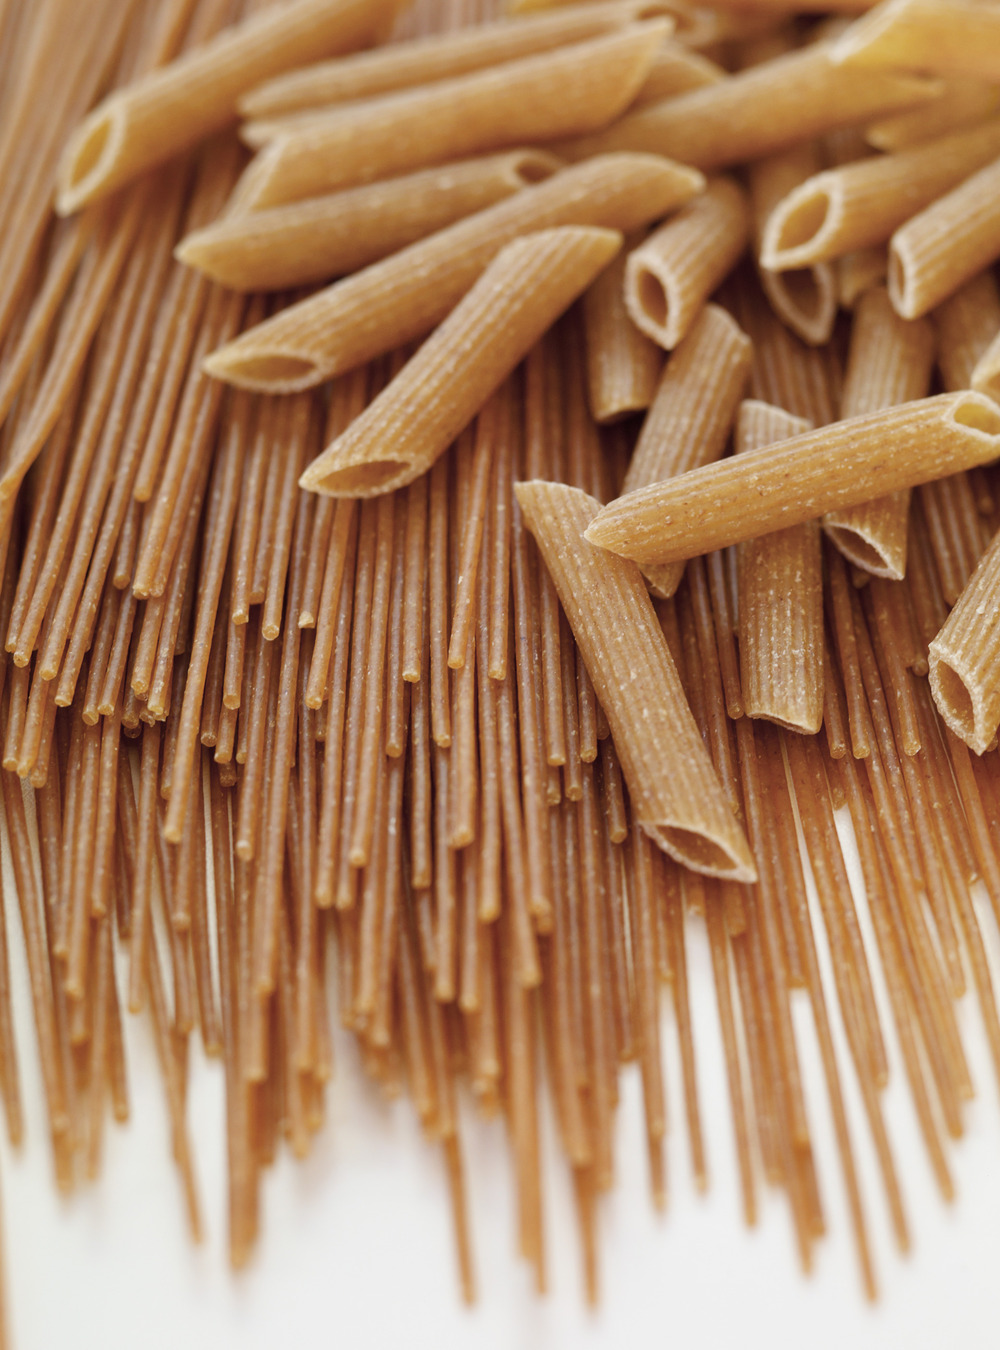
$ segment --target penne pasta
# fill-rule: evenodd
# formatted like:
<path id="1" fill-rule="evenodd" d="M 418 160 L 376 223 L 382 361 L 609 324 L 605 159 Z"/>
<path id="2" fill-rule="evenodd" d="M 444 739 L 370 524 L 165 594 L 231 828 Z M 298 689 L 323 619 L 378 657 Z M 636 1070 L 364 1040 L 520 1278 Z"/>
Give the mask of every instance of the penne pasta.
<path id="1" fill-rule="evenodd" d="M 694 870 L 739 881 L 755 880 L 756 872 L 746 840 L 719 783 L 690 710 L 666 642 L 637 568 L 619 560 L 612 561 L 585 541 L 584 531 L 600 507 L 581 490 L 559 484 L 534 481 L 516 484 L 517 500 L 552 578 L 611 729 L 638 823 L 664 851 Z"/>
<path id="2" fill-rule="evenodd" d="M 679 560 L 705 553 L 883 495 L 990 461 L 1000 456 L 1000 410 L 981 394 L 967 393 L 938 395 L 792 437 L 773 450 L 757 451 L 701 468 L 620 498 L 603 509 L 586 532 L 589 541 L 643 565 Z"/>
<path id="3" fill-rule="evenodd" d="M 928 312 L 1000 256 L 1000 157 L 914 216 L 896 231 L 890 243 L 888 285 L 894 306 L 904 318 L 916 318 Z"/>
<path id="4" fill-rule="evenodd" d="M 833 63 L 828 44 L 817 44 L 751 67 L 719 83 L 678 96 L 625 115 L 607 131 L 552 148 L 571 160 L 618 150 L 639 150 L 667 155 L 704 170 L 720 168 L 763 157 L 801 141 L 813 139 L 836 127 L 853 125 L 925 103 L 939 93 L 937 81 L 908 74 L 862 71 Z"/>
<path id="5" fill-rule="evenodd" d="M 865 138 L 874 149 L 886 152 L 898 152 L 964 127 L 969 127 L 1000 110 L 1000 88 L 996 84 L 970 79 L 942 80 L 943 89 L 939 97 L 922 107 L 874 122 L 865 128 Z"/>
<path id="6" fill-rule="evenodd" d="M 977 363 L 972 374 L 971 387 L 1000 403 L 1000 329 L 997 334 Z"/>
<path id="7" fill-rule="evenodd" d="M 859 416 L 925 397 L 929 389 L 935 353 L 935 335 L 929 320 L 902 320 L 893 309 L 886 290 L 880 286 L 861 295 L 854 313 L 850 349 L 840 411 L 844 419 Z M 823 528 L 843 555 L 856 566 L 875 575 L 898 580 L 905 575 L 910 494 L 909 488 L 824 516 Z"/>
<path id="8" fill-rule="evenodd" d="M 662 362 L 659 348 L 632 323 L 625 306 L 623 291 L 626 257 L 622 253 L 603 271 L 583 297 L 583 310 L 589 402 L 594 419 L 600 423 L 612 422 L 631 413 L 647 409 L 654 396 L 661 372 Z"/>
<path id="9" fill-rule="evenodd" d="M 294 0 L 290 5 L 265 10 L 170 63 L 113 92 L 84 119 L 65 149 L 58 169 L 56 207 L 60 214 L 69 215 L 236 120 L 238 96 L 262 80 L 316 56 L 351 50 L 369 42 L 394 12 L 396 0 Z"/>
<path id="10" fill-rule="evenodd" d="M 670 358 L 638 438 L 622 487 L 623 494 L 677 475 L 721 458 L 749 375 L 752 352 L 751 342 L 727 312 L 710 302 L 704 309 Z M 676 562 L 642 569 L 653 595 L 664 598 L 674 594 L 683 574 L 685 564 Z"/>
<path id="11" fill-rule="evenodd" d="M 836 61 L 867 68 L 906 67 L 944 74 L 971 75 L 987 80 L 1000 80 L 1000 14 L 994 5 L 977 0 L 887 0 L 851 26 L 839 39 L 833 52 Z"/>
<path id="12" fill-rule="evenodd" d="M 822 726 L 824 701 L 824 629 L 821 542 L 819 525 L 811 520 L 738 545 L 739 642 L 741 687 L 746 715 L 772 721 L 789 730 L 812 735 Z M 809 430 L 810 423 L 770 405 L 749 399 L 742 404 L 737 422 L 734 447 L 737 454 L 762 449 Z"/>
<path id="13" fill-rule="evenodd" d="M 804 341 L 815 347 L 829 341 L 837 311 L 836 277 L 833 267 L 819 261 L 782 272 L 772 270 L 761 256 L 759 272 L 762 289 L 776 314 Z M 761 254 L 761 241 L 768 221 L 778 203 L 814 173 L 820 164 L 817 144 L 804 143 L 757 161 L 749 168 L 749 182 L 753 207 L 755 248 L 759 258 Z"/>
<path id="14" fill-rule="evenodd" d="M 618 232 L 587 227 L 567 227 L 528 235 L 505 246 L 467 295 L 381 394 L 302 474 L 300 487 L 330 495 L 368 497 L 392 491 L 425 473 L 473 418 L 527 352 L 575 298 L 585 290 L 621 247 L 622 237 Z"/>
<path id="15" fill-rule="evenodd" d="M 427 333 L 445 317 L 501 248 L 520 234 L 561 225 L 581 224 L 631 231 L 662 217 L 699 191 L 704 181 L 698 172 L 649 156 L 612 156 L 569 168 L 538 185 L 429 237 L 279 313 L 205 358 L 207 372 L 237 385 L 278 393 L 308 388 Z"/>
<path id="16" fill-rule="evenodd" d="M 709 85 L 714 85 L 727 78 L 727 71 L 720 65 L 674 41 L 667 41 L 656 56 L 644 83 L 630 106 L 634 110 Z"/>
<path id="17" fill-rule="evenodd" d="M 749 205 L 743 191 L 732 179 L 720 178 L 627 256 L 624 287 L 626 309 L 638 327 L 659 345 L 671 351 L 684 336 L 707 299 L 739 259 L 748 242 L 750 231 Z"/>
<path id="18" fill-rule="evenodd" d="M 226 217 L 185 237 L 175 249 L 176 258 L 222 284 L 241 291 L 291 288 L 351 273 L 551 176 L 560 165 L 554 157 L 538 150 L 520 150 L 443 166 L 284 206 Z"/>
<path id="19" fill-rule="evenodd" d="M 1000 688 L 996 676 L 1000 654 L 1000 542 L 996 536 L 979 563 L 942 628 L 929 644 L 930 687 L 939 712 L 952 731 L 978 755 L 983 755 L 994 741 L 1000 724 Z"/>
<path id="20" fill-rule="evenodd" d="M 253 191 L 240 195 L 257 207 L 272 206 L 484 151 L 578 134 L 605 126 L 624 110 L 641 87 L 670 28 L 664 19 L 630 24 L 619 32 L 466 75 L 318 114 L 304 114 L 292 123 L 247 123 L 243 129 L 244 139 L 254 147 L 271 142 L 249 172 Z"/>
<path id="21" fill-rule="evenodd" d="M 1000 329 L 1000 289 L 992 271 L 987 269 L 967 282 L 934 311 L 932 318 L 937 334 L 938 364 L 944 390 L 955 391 L 971 387 L 975 367 Z"/>
<path id="22" fill-rule="evenodd" d="M 1000 154 L 1000 117 L 983 125 L 936 139 L 906 151 L 845 164 L 812 177 L 776 204 L 764 231 L 761 246 L 761 266 L 777 270 L 801 267 L 885 242 L 898 227 Z"/>
<path id="23" fill-rule="evenodd" d="M 840 306 L 846 309 L 852 309 L 862 295 L 869 289 L 886 283 L 888 269 L 888 250 L 883 246 L 847 253 L 836 261 L 837 300 Z"/>
<path id="24" fill-rule="evenodd" d="M 238 109 L 244 118 L 271 119 L 306 110 L 372 97 L 447 79 L 614 32 L 632 22 L 653 17 L 670 18 L 670 7 L 651 0 L 613 0 L 609 3 L 572 4 L 560 10 L 524 18 L 504 19 L 391 44 L 329 61 L 315 63 L 281 75 L 242 95 Z"/>

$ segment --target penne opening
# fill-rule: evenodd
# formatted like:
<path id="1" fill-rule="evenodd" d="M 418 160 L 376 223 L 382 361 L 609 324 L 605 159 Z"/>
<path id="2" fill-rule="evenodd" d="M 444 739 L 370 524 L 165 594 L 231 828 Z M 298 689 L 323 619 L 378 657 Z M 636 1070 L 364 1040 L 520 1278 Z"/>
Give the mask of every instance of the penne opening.
<path id="1" fill-rule="evenodd" d="M 300 486 L 308 490 L 335 496 L 365 496 L 382 491 L 403 473 L 409 472 L 411 465 L 401 460 L 384 459 L 330 470 L 313 474 L 309 469 L 300 478 Z"/>
<path id="2" fill-rule="evenodd" d="M 981 743 L 981 730 L 977 725 L 976 709 L 972 695 L 959 673 L 942 658 L 932 664 L 930 679 L 936 702 L 940 711 L 954 732 L 977 752 L 981 754 L 986 745 Z"/>
<path id="3" fill-rule="evenodd" d="M 542 152 L 528 150 L 519 155 L 513 164 L 513 179 L 526 187 L 548 180 L 563 164 L 554 157 Z"/>
<path id="4" fill-rule="evenodd" d="M 114 109 L 106 109 L 83 123 L 70 145 L 60 174 L 57 207 L 60 214 L 67 215 L 76 210 L 92 196 L 108 173 L 121 138 L 119 118 Z"/>
<path id="5" fill-rule="evenodd" d="M 656 274 L 646 268 L 639 272 L 637 283 L 637 297 L 640 308 L 649 321 L 661 330 L 666 328 L 669 312 L 669 298 L 666 286 Z"/>
<path id="6" fill-rule="evenodd" d="M 660 825 L 646 828 L 664 849 L 679 862 L 703 874 L 735 880 L 751 881 L 756 879 L 745 863 L 733 856 L 729 851 L 699 832 L 679 827 Z"/>
<path id="7" fill-rule="evenodd" d="M 203 368 L 208 374 L 232 384 L 262 392 L 279 393 L 295 392 L 312 387 L 322 378 L 322 373 L 314 361 L 307 358 L 275 352 L 243 355 L 223 348 L 205 358 Z"/>
<path id="8" fill-rule="evenodd" d="M 887 277 L 887 286 L 893 306 L 902 317 L 911 319 L 919 317 L 904 259 L 901 255 L 897 245 L 893 242 L 889 251 Z"/>
<path id="9" fill-rule="evenodd" d="M 831 195 L 826 189 L 813 187 L 805 194 L 791 193 L 787 199 L 788 204 L 785 209 L 778 208 L 775 213 L 773 231 L 768 232 L 767 248 L 769 254 L 776 256 L 791 250 L 799 249 L 814 242 L 827 222 L 831 206 Z"/>
<path id="10" fill-rule="evenodd" d="M 957 402 L 952 411 L 951 418 L 956 423 L 992 437 L 1000 436 L 1000 407 L 983 395 L 970 394 L 968 397 Z"/>
<path id="11" fill-rule="evenodd" d="M 832 525 L 826 527 L 826 533 L 835 544 L 839 552 L 853 564 L 874 575 L 897 580 L 902 579 L 902 575 L 890 562 L 884 553 L 854 530 L 846 526 Z"/>
<path id="12" fill-rule="evenodd" d="M 764 291 L 777 314 L 791 327 L 798 337 L 811 345 L 818 346 L 829 340 L 836 317 L 837 307 L 835 277 L 829 264 L 819 264 L 780 272 L 763 270 L 760 274 Z"/>

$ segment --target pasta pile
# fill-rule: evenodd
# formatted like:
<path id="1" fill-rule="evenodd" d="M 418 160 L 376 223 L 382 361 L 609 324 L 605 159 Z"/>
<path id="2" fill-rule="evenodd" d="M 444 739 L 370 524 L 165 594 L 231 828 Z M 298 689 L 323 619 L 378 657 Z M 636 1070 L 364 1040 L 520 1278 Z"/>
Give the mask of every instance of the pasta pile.
<path id="1" fill-rule="evenodd" d="M 152 1019 L 183 1200 L 194 1237 L 202 1228 L 184 1085 L 195 1038 L 225 1072 L 230 1258 L 245 1264 L 258 1236 L 260 1178 L 283 1143 L 303 1157 L 323 1122 L 335 1017 L 355 1035 L 365 1071 L 386 1094 L 404 1091 L 447 1164 L 463 1295 L 475 1288 L 458 1100 L 507 1124 L 518 1203 L 517 1249 L 546 1287 L 538 1109 L 547 1092 L 578 1201 L 587 1297 L 597 1298 L 600 1197 L 615 1180 L 614 1123 L 623 1065 L 641 1074 L 653 1202 L 667 1201 L 660 999 L 674 1010 L 693 1172 L 708 1184 L 685 953 L 695 925 L 711 951 L 745 1221 L 755 1224 L 763 1185 L 783 1191 L 805 1271 L 825 1225 L 816 1165 L 792 1007 L 808 1000 L 815 1023 L 864 1294 L 876 1296 L 867 1210 L 885 1204 L 901 1251 L 912 1239 L 881 1100 L 891 1070 L 874 986 L 884 982 L 916 1118 L 941 1194 L 953 1194 L 948 1153 L 973 1090 L 955 1006 L 973 997 L 1000 1077 L 1000 1024 L 981 926 L 1000 922 L 1000 533 L 1000 293 L 1000 6 L 993 0 L 599 0 L 503 13 L 488 0 L 38 0 L 0 3 L 0 789 L 17 893 L 0 912 L 0 1096 L 11 1141 L 23 1135 L 5 925 L 22 925 L 57 1186 L 67 1192 L 99 1174 L 107 1117 L 128 1118 L 125 1013 Z M 868 1129 L 883 1193 L 862 1196 L 853 1149 Z M 838 828 L 856 837 L 865 894 L 851 895 Z M 856 1079 L 865 1119 L 847 1119 L 843 1076 Z"/>

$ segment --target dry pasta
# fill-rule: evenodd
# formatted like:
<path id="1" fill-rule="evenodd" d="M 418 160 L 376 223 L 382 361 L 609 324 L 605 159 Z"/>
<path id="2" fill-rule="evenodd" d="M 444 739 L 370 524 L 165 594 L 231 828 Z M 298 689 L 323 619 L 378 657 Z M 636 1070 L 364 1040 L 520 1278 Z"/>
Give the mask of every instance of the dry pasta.
<path id="1" fill-rule="evenodd" d="M 661 372 L 662 361 L 658 347 L 633 324 L 625 307 L 623 291 L 626 258 L 622 253 L 597 279 L 584 296 L 583 307 L 589 401 L 596 422 L 606 423 L 648 407 L 654 396 Z"/>
<path id="2" fill-rule="evenodd" d="M 840 61 L 866 67 L 900 66 L 949 74 L 957 73 L 995 80 L 1000 76 L 1000 18 L 992 7 L 977 0 L 887 0 L 846 31 L 836 45 L 835 56 Z"/>
<path id="3" fill-rule="evenodd" d="M 532 482 L 517 484 L 517 499 L 553 579 L 609 721 L 640 823 L 659 846 L 686 865 L 707 874 L 747 881 L 756 876 L 753 861 L 741 830 L 723 796 L 687 704 L 668 649 L 637 569 L 625 562 L 608 563 L 583 537 L 599 505 L 580 490 L 556 484 Z"/>
<path id="4" fill-rule="evenodd" d="M 209 373 L 233 383 L 279 393 L 308 387 L 425 334 L 443 318 L 504 244 L 520 234 L 563 224 L 596 225 L 628 231 L 661 217 L 699 191 L 704 181 L 696 172 L 649 156 L 613 156 L 572 167 L 498 205 L 438 233 L 290 307 L 209 356 L 205 364 Z"/>
<path id="5" fill-rule="evenodd" d="M 994 459 L 1000 442 L 1000 410 L 984 396 L 971 393 L 940 395 L 846 421 L 781 442 L 780 450 L 751 452 L 631 493 L 603 509 L 588 529 L 589 540 L 644 565 L 684 559 L 870 499 L 874 494 L 916 485 Z"/>
<path id="6" fill-rule="evenodd" d="M 974 128 L 930 141 L 910 150 L 848 164 L 820 173 L 792 191 L 773 211 L 764 232 L 761 247 L 761 265 L 780 270 L 836 258 L 848 252 L 885 242 L 894 230 L 993 159 L 1000 148 L 1000 120 L 995 119 Z"/>
<path id="7" fill-rule="evenodd" d="M 560 10 L 523 19 L 508 19 L 430 35 L 325 62 L 316 62 L 270 80 L 240 97 L 239 110 L 245 118 L 268 119 L 332 104 L 370 98 L 412 86 L 423 85 L 595 37 L 641 19 L 670 16 L 670 8 L 653 0 L 613 0 L 609 3 L 573 4 Z"/>
<path id="8" fill-rule="evenodd" d="M 350 274 L 524 188 L 548 178 L 559 166 L 557 159 L 540 151 L 523 150 L 451 164 L 301 202 L 222 219 L 185 237 L 175 250 L 178 259 L 222 284 L 243 291 L 284 289 Z"/>
<path id="9" fill-rule="evenodd" d="M 860 71 L 834 64 L 827 45 L 818 45 L 764 62 L 721 82 L 630 113 L 605 132 L 556 147 L 557 153 L 573 158 L 621 150 L 638 150 L 671 156 L 706 171 L 762 157 L 840 126 L 851 125 L 918 105 L 934 98 L 939 89 L 934 81 L 907 74 Z"/>
<path id="10" fill-rule="evenodd" d="M 663 19 L 630 24 L 615 33 L 464 76 L 318 114 L 304 114 L 291 123 L 245 124 L 243 133 L 251 145 L 267 144 L 259 160 L 249 170 L 253 185 L 250 198 L 256 207 L 271 206 L 467 155 L 601 128 L 623 110 L 640 88 L 670 27 Z"/>
<path id="11" fill-rule="evenodd" d="M 744 193 L 732 179 L 720 178 L 710 183 L 705 191 L 628 255 L 624 283 L 625 301 L 628 312 L 638 327 L 661 346 L 671 351 L 683 337 L 711 293 L 746 249 L 750 233 L 749 207 Z"/>
<path id="12" fill-rule="evenodd" d="M 996 84 L 970 79 L 943 80 L 944 87 L 939 97 L 921 108 L 876 121 L 865 128 L 865 137 L 873 148 L 886 152 L 900 151 L 974 123 L 979 119 L 994 114 L 1000 107 L 1000 91 Z"/>
<path id="13" fill-rule="evenodd" d="M 970 278 L 1000 255 L 1000 159 L 996 159 L 898 228 L 890 242 L 889 291 L 898 312 L 905 318 L 918 318 L 953 293 Z"/>
<path id="14" fill-rule="evenodd" d="M 1000 550 L 995 540 L 983 557 L 940 632 L 933 639 L 929 647 L 930 683 L 937 708 L 952 731 L 977 754 L 982 755 L 991 745 L 1000 726 L 1000 701 L 995 676 L 1000 641 L 997 625 Z"/>
<path id="15" fill-rule="evenodd" d="M 841 405 L 841 417 L 857 416 L 924 397 L 929 391 L 935 350 L 933 327 L 925 320 L 907 321 L 895 314 L 885 288 L 877 287 L 861 295 L 854 312 L 850 350 Z M 855 565 L 878 576 L 901 579 L 906 567 L 910 494 L 906 488 L 899 492 L 824 516 L 823 527 L 846 558 Z"/>
<path id="16" fill-rule="evenodd" d="M 621 247 L 622 237 L 617 232 L 581 227 L 567 227 L 528 235 L 505 246 L 467 295 L 384 392 L 303 473 L 300 486 L 332 495 L 373 496 L 403 486 L 428 470 L 547 328 L 590 283 Z"/>
<path id="17" fill-rule="evenodd" d="M 262 79 L 316 55 L 358 47 L 370 40 L 393 11 L 393 0 L 295 0 L 290 6 L 254 17 L 166 67 L 109 96 L 79 127 L 63 154 L 59 170 L 57 208 L 68 215 L 235 120 L 237 97 Z"/>

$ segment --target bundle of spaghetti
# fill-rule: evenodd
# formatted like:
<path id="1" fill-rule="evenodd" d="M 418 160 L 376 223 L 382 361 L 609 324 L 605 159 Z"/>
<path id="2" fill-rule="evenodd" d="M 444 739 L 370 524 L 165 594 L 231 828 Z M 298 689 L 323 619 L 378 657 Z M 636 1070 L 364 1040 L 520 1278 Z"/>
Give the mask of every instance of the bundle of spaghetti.
<path id="1" fill-rule="evenodd" d="M 694 1184 L 709 1180 L 689 948 L 709 943 L 744 1217 L 756 1223 L 761 1179 L 785 1192 L 804 1269 L 825 1227 L 824 1161 L 795 1006 L 809 1000 L 864 1293 L 876 1293 L 875 1264 L 831 1005 L 835 998 L 897 1245 L 911 1236 L 881 1095 L 894 1070 L 874 989 L 881 969 L 918 1124 L 942 1193 L 953 1191 L 945 1142 L 960 1135 L 972 1084 L 959 1004 L 971 984 L 995 1067 L 1000 1071 L 1000 1021 L 970 886 L 980 876 L 1000 914 L 1000 791 L 989 697 L 996 527 L 997 408 L 988 399 L 1000 308 L 988 269 L 955 287 L 927 320 L 900 317 L 855 232 L 851 335 L 834 327 L 831 275 L 787 271 L 785 298 L 741 256 L 751 226 L 741 188 L 659 157 L 669 149 L 702 168 L 749 165 L 755 228 L 824 166 L 855 187 L 894 164 L 912 212 L 975 173 L 995 137 L 989 99 L 958 100 L 912 67 L 876 73 L 830 62 L 868 24 L 933 5 L 882 5 L 844 37 L 788 51 L 787 6 L 607 3 L 502 21 L 491 5 L 422 3 L 402 16 L 391 44 L 249 87 L 288 63 L 371 39 L 389 8 L 305 0 L 261 13 L 217 0 L 106 4 L 106 33 L 81 36 L 51 0 L 34 17 L 0 12 L 0 71 L 23 60 L 31 90 L 0 85 L 3 220 L 11 286 L 0 295 L 1 551 L 0 790 L 18 899 L 0 911 L 0 1095 L 10 1138 L 24 1134 L 5 924 L 21 922 L 55 1178 L 67 1192 L 99 1171 L 106 1110 L 129 1115 L 121 1000 L 152 1019 L 183 1203 L 195 1237 L 202 1219 L 185 1103 L 192 1036 L 224 1064 L 230 1259 L 244 1265 L 258 1239 L 260 1178 L 284 1142 L 302 1158 L 322 1124 L 333 1059 L 328 985 L 366 1073 L 385 1094 L 405 1092 L 445 1163 L 463 1296 L 476 1290 L 457 1091 L 464 1080 L 478 1116 L 505 1121 L 517 1195 L 517 1245 L 543 1290 L 547 1275 L 539 1112 L 549 1094 L 578 1209 L 586 1295 L 597 1298 L 600 1198 L 612 1186 L 623 1066 L 640 1077 L 652 1202 L 667 1200 L 665 1060 L 676 1053 Z M 378 108 L 435 107 L 467 136 L 506 61 L 549 77 L 582 49 L 632 53 L 605 105 L 584 110 L 608 131 L 561 145 L 572 158 L 634 145 L 563 169 L 544 146 L 422 171 L 402 138 L 370 186 L 250 213 L 262 168 L 235 187 L 243 159 L 232 127 L 176 156 L 237 116 L 374 128 Z M 174 159 L 43 239 L 56 153 L 116 60 L 113 87 L 184 50 L 181 60 L 110 94 L 81 129 L 74 191 L 92 193 Z M 685 303 L 667 364 L 628 318 L 651 301 L 639 264 L 654 253 Z M 868 120 L 907 151 L 870 161 L 860 134 L 825 135 Z M 122 113 L 121 159 L 104 174 L 100 128 Z M 80 50 L 64 89 L 47 64 L 73 32 Z M 841 835 L 850 816 L 865 884 L 851 890 Z M 549 81 L 544 117 L 577 115 Z M 806 422 L 816 428 L 772 449 L 748 450 Z M 942 395 L 928 399 L 935 334 Z M 129 142 L 126 110 L 153 129 Z M 600 274 L 626 232 L 632 252 Z M 677 1041 L 660 1023 L 664 984 Z M 316 295 L 287 292 L 344 273 Z M 22 148 L 37 126 L 38 165 Z"/>

